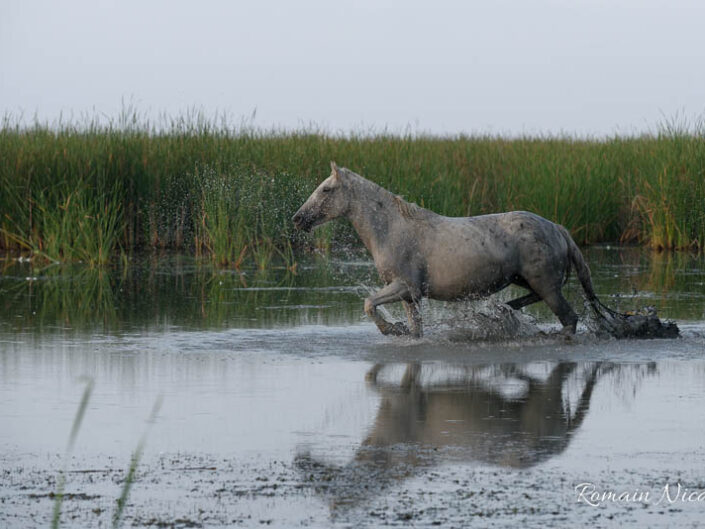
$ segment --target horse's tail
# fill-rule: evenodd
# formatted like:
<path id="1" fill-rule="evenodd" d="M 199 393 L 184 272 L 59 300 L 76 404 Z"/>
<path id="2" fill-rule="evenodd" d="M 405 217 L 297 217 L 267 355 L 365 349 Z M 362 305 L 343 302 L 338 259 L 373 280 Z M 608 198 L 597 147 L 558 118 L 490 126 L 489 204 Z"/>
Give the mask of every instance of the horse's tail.
<path id="1" fill-rule="evenodd" d="M 614 318 L 622 315 L 606 306 L 600 301 L 595 293 L 591 278 L 591 274 L 588 266 L 580 250 L 569 233 L 563 226 L 559 226 L 559 230 L 565 239 L 568 247 L 568 254 L 570 261 L 574 269 L 588 301 L 593 311 L 597 317 L 606 322 L 610 323 Z"/>
<path id="2" fill-rule="evenodd" d="M 571 264 L 575 270 L 578 278 L 587 298 L 589 303 L 594 307 L 599 301 L 594 291 L 590 271 L 578 247 L 566 229 L 562 225 L 558 227 L 566 242 L 568 247 L 568 256 Z"/>
<path id="3" fill-rule="evenodd" d="M 613 336 L 619 338 L 628 337 L 669 338 L 679 336 L 678 326 L 673 322 L 661 322 L 653 309 L 649 308 L 645 314 L 620 313 L 608 307 L 601 302 L 596 295 L 592 283 L 590 271 L 577 245 L 564 227 L 559 226 L 559 230 L 565 239 L 568 247 L 568 256 L 584 291 L 587 299 L 594 313 L 601 325 L 605 329 Z"/>

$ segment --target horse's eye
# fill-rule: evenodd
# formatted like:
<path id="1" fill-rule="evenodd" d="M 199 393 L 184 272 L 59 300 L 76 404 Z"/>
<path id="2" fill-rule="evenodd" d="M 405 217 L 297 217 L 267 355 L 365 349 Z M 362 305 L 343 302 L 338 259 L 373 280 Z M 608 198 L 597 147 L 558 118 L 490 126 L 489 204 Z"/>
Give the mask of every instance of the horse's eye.
<path id="1" fill-rule="evenodd" d="M 328 187 L 323 187 L 321 191 L 325 193 L 328 193 L 332 191 L 332 188 Z"/>

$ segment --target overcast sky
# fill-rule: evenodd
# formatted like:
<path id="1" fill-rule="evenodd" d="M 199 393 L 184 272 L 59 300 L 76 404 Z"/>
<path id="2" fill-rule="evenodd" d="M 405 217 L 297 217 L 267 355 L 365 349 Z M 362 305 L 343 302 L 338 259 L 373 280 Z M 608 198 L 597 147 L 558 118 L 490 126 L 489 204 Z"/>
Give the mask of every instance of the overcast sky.
<path id="1" fill-rule="evenodd" d="M 435 1 L 336 0 L 166 1 L 132 0 L 0 0 L 0 112 L 52 121 L 63 111 L 65 116 L 96 112 L 116 116 L 124 100 L 132 101 L 143 113 L 177 115 L 194 106 L 211 115 L 217 110 L 238 119 L 255 113 L 255 126 L 297 128 L 314 124 L 331 132 L 379 130 L 426 132 L 439 134 L 476 133 L 508 134 L 565 133 L 584 135 L 632 134 L 654 129 L 665 118 L 683 117 L 692 121 L 705 113 L 705 1 L 656 0 L 566 1 L 533 0 Z"/>

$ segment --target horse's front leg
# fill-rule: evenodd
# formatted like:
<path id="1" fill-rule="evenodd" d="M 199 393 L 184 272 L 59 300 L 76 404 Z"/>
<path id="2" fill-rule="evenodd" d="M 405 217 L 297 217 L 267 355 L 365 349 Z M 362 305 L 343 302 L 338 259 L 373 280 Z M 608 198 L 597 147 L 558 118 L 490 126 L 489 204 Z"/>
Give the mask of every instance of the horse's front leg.
<path id="1" fill-rule="evenodd" d="M 410 333 L 413 337 L 418 338 L 422 337 L 423 333 L 422 325 L 422 321 L 419 304 L 417 301 L 410 302 L 406 301 L 402 301 L 403 306 L 404 306 L 409 324 Z"/>
<path id="2" fill-rule="evenodd" d="M 404 324 L 400 322 L 394 324 L 387 321 L 377 313 L 376 307 L 383 304 L 400 301 L 411 298 L 411 292 L 407 284 L 401 280 L 397 279 L 387 285 L 371 296 L 365 299 L 364 308 L 365 313 L 373 320 L 382 334 L 387 335 L 391 334 L 396 336 L 405 335 L 410 333 L 409 328 Z"/>

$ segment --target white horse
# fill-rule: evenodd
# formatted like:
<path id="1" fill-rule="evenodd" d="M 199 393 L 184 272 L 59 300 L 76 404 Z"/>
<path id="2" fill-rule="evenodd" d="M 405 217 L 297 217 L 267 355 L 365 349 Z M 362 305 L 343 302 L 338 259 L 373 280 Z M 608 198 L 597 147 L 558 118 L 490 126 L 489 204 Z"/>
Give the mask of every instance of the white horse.
<path id="1" fill-rule="evenodd" d="M 364 310 L 383 334 L 422 336 L 419 302 L 424 297 L 441 300 L 455 300 L 484 297 L 515 284 L 528 289 L 530 293 L 507 303 L 515 309 L 543 300 L 562 323 L 564 334 L 575 334 L 578 317 L 561 292 L 572 265 L 591 306 L 609 332 L 618 337 L 633 336 L 678 336 L 678 330 L 674 323 L 662 324 L 654 314 L 629 316 L 617 313 L 601 304 L 595 294 L 587 265 L 579 249 L 565 228 L 530 212 L 518 211 L 470 217 L 446 217 L 412 204 L 348 169 L 340 168 L 331 161 L 332 173 L 318 187 L 291 219 L 297 228 L 309 231 L 316 226 L 339 217 L 349 219 L 373 258 L 384 287 L 364 301 Z M 377 313 L 376 306 L 400 301 L 404 304 L 409 325 L 388 322 Z"/>

